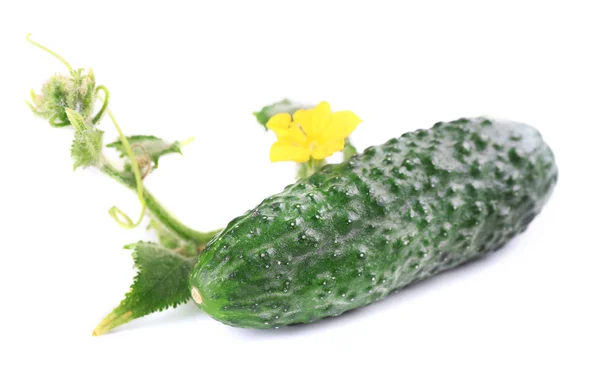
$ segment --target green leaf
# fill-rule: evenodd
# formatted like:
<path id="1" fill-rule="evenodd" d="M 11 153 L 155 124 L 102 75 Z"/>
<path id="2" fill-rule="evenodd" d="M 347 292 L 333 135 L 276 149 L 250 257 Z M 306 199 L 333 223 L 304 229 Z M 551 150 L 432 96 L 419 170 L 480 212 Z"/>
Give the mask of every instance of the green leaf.
<path id="1" fill-rule="evenodd" d="M 265 130 L 268 130 L 266 124 L 271 117 L 279 113 L 286 112 L 292 114 L 298 110 L 303 109 L 309 108 L 312 106 L 305 106 L 291 101 L 287 99 L 284 99 L 280 101 L 264 107 L 259 111 L 253 113 L 259 123 L 264 126 Z"/>
<path id="2" fill-rule="evenodd" d="M 65 109 L 68 120 L 75 129 L 74 137 L 71 148 L 71 154 L 74 164 L 74 169 L 96 165 L 100 159 L 102 154 L 102 140 L 104 132 L 97 129 L 90 124 L 86 124 L 81 114 L 68 108 Z"/>
<path id="3" fill-rule="evenodd" d="M 132 249 L 134 262 L 139 271 L 136 276 L 129 292 L 125 294 L 125 299 L 108 315 L 102 320 L 94 330 L 93 335 L 101 335 L 115 328 L 132 320 L 157 311 L 161 311 L 170 307 L 175 307 L 188 301 L 190 294 L 187 283 L 187 279 L 196 259 L 184 257 L 180 254 L 154 243 L 146 242 L 138 242 L 124 247 L 127 249 Z"/>
<path id="4" fill-rule="evenodd" d="M 172 153 L 177 153 L 182 154 L 181 149 L 181 144 L 179 141 L 169 142 L 151 135 L 133 135 L 135 136 L 126 137 L 136 157 L 146 157 L 154 163 L 153 168 L 157 168 L 159 159 L 161 156 Z M 120 157 L 128 158 L 125 149 L 120 140 L 118 140 L 107 145 L 107 147 L 114 148 L 120 153 Z M 144 162 L 141 162 L 140 168 L 142 168 Z"/>
<path id="5" fill-rule="evenodd" d="M 83 131 L 87 130 L 87 127 L 84 118 L 77 112 L 71 109 L 67 108 L 65 110 L 67 118 L 72 126 L 78 131 Z"/>

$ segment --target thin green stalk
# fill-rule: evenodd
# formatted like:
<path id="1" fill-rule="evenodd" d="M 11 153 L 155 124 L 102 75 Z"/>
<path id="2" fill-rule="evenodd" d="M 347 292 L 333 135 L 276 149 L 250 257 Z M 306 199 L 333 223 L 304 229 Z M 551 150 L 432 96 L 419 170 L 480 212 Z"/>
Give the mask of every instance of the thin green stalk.
<path id="1" fill-rule="evenodd" d="M 324 165 L 325 167 L 326 163 L 327 162 L 323 159 L 318 160 L 316 159 L 312 159 L 312 157 L 310 161 L 309 159 L 309 176 L 321 170 Z"/>
<path id="2" fill-rule="evenodd" d="M 128 141 L 117 122 L 114 116 L 110 110 L 106 110 L 119 135 L 120 140 L 131 162 L 132 168 L 134 173 L 136 185 L 136 190 L 138 198 L 142 207 L 139 218 L 135 223 L 121 210 L 114 206 L 109 211 L 109 213 L 114 220 L 122 226 L 128 229 L 134 228 L 140 224 L 144 217 L 146 206 L 147 205 L 144 196 L 144 191 L 141 173 L 133 151 Z M 119 218 L 119 216 L 125 219 L 124 221 Z"/>
<path id="3" fill-rule="evenodd" d="M 322 169 L 322 167 L 326 165 L 326 161 L 322 159 L 318 160 L 311 158 L 306 162 L 297 164 L 297 170 L 296 179 L 300 179 L 309 177 L 316 172 Z"/>
<path id="4" fill-rule="evenodd" d="M 205 244 L 215 235 L 221 231 L 217 230 L 206 232 L 199 232 L 185 225 L 168 211 L 147 189 L 143 189 L 143 197 L 146 204 L 146 208 L 151 215 L 153 217 L 183 240 L 201 245 Z M 105 163 L 99 168 L 102 172 L 128 188 L 135 191 L 137 187 L 133 181 L 124 178 L 121 172 L 109 164 Z"/>
<path id="5" fill-rule="evenodd" d="M 347 161 L 352 157 L 357 154 L 357 150 L 356 148 L 351 142 L 351 141 L 349 137 L 345 139 L 345 145 L 343 149 L 343 162 Z"/>

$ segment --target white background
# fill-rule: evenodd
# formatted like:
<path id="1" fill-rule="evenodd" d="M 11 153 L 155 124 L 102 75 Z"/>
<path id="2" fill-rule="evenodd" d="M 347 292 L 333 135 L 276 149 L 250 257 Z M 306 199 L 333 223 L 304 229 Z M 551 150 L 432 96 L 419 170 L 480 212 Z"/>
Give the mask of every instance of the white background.
<path id="1" fill-rule="evenodd" d="M 598 313 L 600 286 L 598 159 L 600 120 L 600 29 L 594 1 L 406 2 L 256 2 L 71 2 L 30 0 L 0 4 L 1 74 L 0 201 L 1 253 L 0 384 L 126 385 L 169 384 L 330 384 L 599 385 L 600 338 Z M 105 210 L 116 204 L 135 217 L 139 208 L 133 194 L 97 173 L 80 169 L 73 173 L 69 153 L 71 134 L 33 117 L 23 102 L 30 88 L 38 89 L 50 74 L 66 71 L 60 63 L 24 41 L 26 33 L 64 55 L 76 67 L 93 67 L 97 80 L 112 91 L 112 108 L 127 134 L 152 134 L 175 140 L 195 136 L 197 141 L 183 150 L 186 155 L 163 158 L 160 168 L 148 180 L 149 189 L 187 224 L 205 231 L 219 227 L 293 181 L 293 163 L 270 164 L 267 151 L 275 138 L 256 124 L 250 112 L 286 96 L 307 103 L 329 100 L 334 110 L 351 109 L 364 120 L 352 137 L 360 149 L 439 121 L 484 114 L 526 122 L 538 128 L 555 152 L 560 174 L 555 194 L 530 229 L 497 253 L 474 264 L 434 278 L 366 308 L 311 325 L 266 332 L 228 328 L 198 311 L 192 304 L 135 321 L 102 337 L 91 337 L 92 328 L 121 300 L 134 274 L 130 255 L 121 246 L 148 237 L 143 230 L 124 231 L 109 218 Z M 107 141 L 117 136 L 107 121 L 103 123 Z"/>

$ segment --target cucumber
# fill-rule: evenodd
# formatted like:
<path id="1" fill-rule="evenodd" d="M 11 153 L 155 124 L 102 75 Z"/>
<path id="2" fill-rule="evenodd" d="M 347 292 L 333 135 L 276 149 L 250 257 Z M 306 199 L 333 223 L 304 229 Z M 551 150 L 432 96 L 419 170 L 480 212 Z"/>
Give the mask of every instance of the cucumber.
<path id="1" fill-rule="evenodd" d="M 465 119 L 436 124 L 430 129 L 407 133 L 380 146 L 370 147 L 345 163 L 325 166 L 321 171 L 286 188 L 234 220 L 206 246 L 188 279 L 194 301 L 213 318 L 232 326 L 255 328 L 275 328 L 286 325 L 311 322 L 369 304 L 383 298 L 392 291 L 482 256 L 501 247 L 515 235 L 524 231 L 548 199 L 557 180 L 557 169 L 552 152 L 535 129 L 525 124 L 481 118 Z"/>

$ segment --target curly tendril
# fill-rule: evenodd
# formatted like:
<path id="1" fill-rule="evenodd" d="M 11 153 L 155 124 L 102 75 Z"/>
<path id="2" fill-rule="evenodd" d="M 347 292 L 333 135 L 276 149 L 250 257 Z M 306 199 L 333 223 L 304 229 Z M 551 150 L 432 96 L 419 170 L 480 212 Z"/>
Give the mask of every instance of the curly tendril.
<path id="1" fill-rule="evenodd" d="M 109 95 L 110 95 L 108 90 L 105 86 L 101 85 L 96 87 L 96 93 L 97 95 L 99 91 L 103 91 L 104 95 L 103 104 L 101 108 L 92 120 L 92 124 L 97 124 L 100 120 L 106 111 L 108 106 L 109 100 Z"/>
<path id="2" fill-rule="evenodd" d="M 116 129 L 119 135 L 120 140 L 130 160 L 136 181 L 136 190 L 139 201 L 142 207 L 140 215 L 138 219 L 135 223 L 121 210 L 115 206 L 109 209 L 109 214 L 118 224 L 127 229 L 131 229 L 136 227 L 140 224 L 144 217 L 146 209 L 146 203 L 144 197 L 144 191 L 141 172 L 137 160 L 129 143 L 122 131 L 110 109 L 106 109 L 107 113 Z M 120 215 L 125 221 L 121 220 Z"/>
<path id="3" fill-rule="evenodd" d="M 68 68 L 69 72 L 73 72 L 73 68 L 72 67 L 66 60 L 56 53 L 48 48 L 32 40 L 31 37 L 31 33 L 26 36 L 26 40 L 35 46 L 43 50 L 56 58 L 62 62 Z"/>

